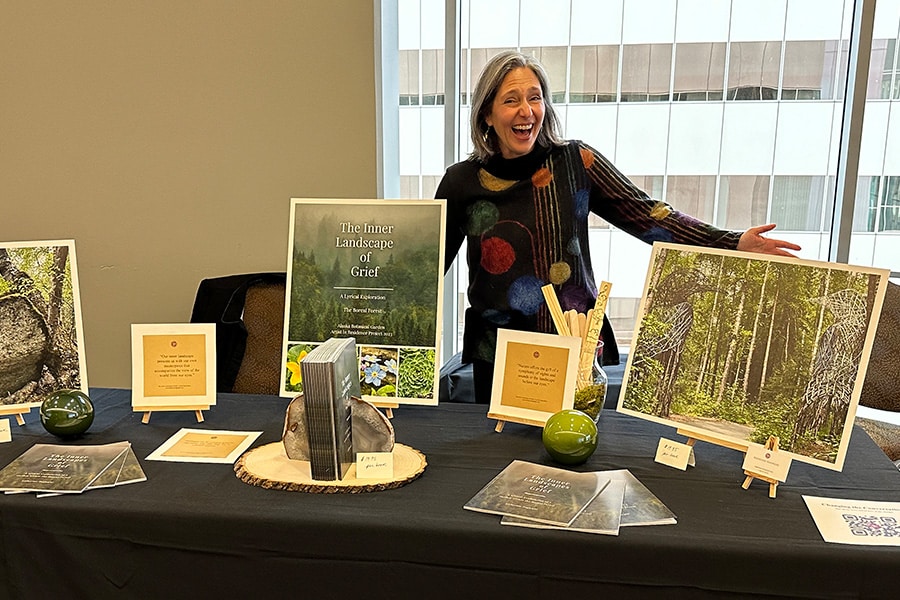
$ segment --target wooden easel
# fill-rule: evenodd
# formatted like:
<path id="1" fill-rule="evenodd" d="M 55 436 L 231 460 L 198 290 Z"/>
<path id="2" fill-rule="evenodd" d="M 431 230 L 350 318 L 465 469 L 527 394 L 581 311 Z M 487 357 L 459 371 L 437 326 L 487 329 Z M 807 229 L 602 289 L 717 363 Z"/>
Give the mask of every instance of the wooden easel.
<path id="1" fill-rule="evenodd" d="M 693 447 L 697 440 L 703 441 L 736 450 L 746 454 L 749 447 L 747 444 L 741 444 L 695 432 L 681 429 L 676 429 L 677 433 L 688 437 L 687 444 Z M 760 479 L 768 483 L 770 487 L 769 492 L 769 498 L 776 498 L 776 489 L 779 482 L 764 475 L 744 470 L 745 479 L 742 485 L 742 489 L 748 489 L 753 479 Z M 778 438 L 771 435 L 765 447 L 769 450 L 778 451 Z"/>
<path id="2" fill-rule="evenodd" d="M 746 477 L 742 485 L 742 489 L 748 489 L 754 478 L 763 480 L 769 484 L 769 497 L 774 499 L 776 497 L 777 487 L 779 482 L 776 480 L 760 474 L 745 470 L 744 472 Z M 774 436 L 770 436 L 765 446 L 766 450 L 777 451 L 779 443 L 778 437 Z"/>
<path id="3" fill-rule="evenodd" d="M 527 425 L 539 427 L 543 427 L 545 423 L 538 421 L 525 418 L 502 414 L 489 412 L 487 415 L 488 419 L 495 419 L 497 422 L 494 430 L 498 433 L 501 433 L 506 422 L 514 422 Z"/>
<path id="4" fill-rule="evenodd" d="M 30 412 L 31 408 L 16 405 L 0 408 L 0 415 L 4 416 L 9 415 L 15 415 L 16 421 L 18 425 L 23 426 L 25 422 L 23 415 Z"/>
<path id="5" fill-rule="evenodd" d="M 388 419 L 393 419 L 393 414 L 392 409 L 399 407 L 399 403 L 393 402 L 384 402 L 372 401 L 371 403 L 377 408 L 384 410 L 385 414 Z"/>
<path id="6" fill-rule="evenodd" d="M 144 424 L 149 423 L 152 412 L 194 411 L 198 423 L 204 422 L 204 417 L 202 411 L 211 409 L 209 405 L 195 405 L 193 406 L 133 406 L 133 412 L 144 412 L 141 421 Z"/>

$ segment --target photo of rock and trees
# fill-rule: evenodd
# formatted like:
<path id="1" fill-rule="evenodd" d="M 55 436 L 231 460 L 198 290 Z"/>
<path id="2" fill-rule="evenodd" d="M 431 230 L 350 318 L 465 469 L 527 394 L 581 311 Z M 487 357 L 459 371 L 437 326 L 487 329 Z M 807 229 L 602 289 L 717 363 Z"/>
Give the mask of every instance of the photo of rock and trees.
<path id="1" fill-rule="evenodd" d="M 775 258 L 662 244 L 655 247 L 639 321 L 619 408 L 678 427 L 701 432 L 716 439 L 765 444 L 770 435 L 779 437 L 779 448 L 797 455 L 800 460 L 839 469 L 849 436 L 848 416 L 855 414 L 857 387 L 867 334 L 874 325 L 870 316 L 879 312 L 883 294 L 883 271 L 836 264 Z"/>
<path id="2" fill-rule="evenodd" d="M 82 389 L 85 370 L 80 350 L 77 282 L 73 282 L 74 243 L 62 242 L 58 245 L 0 244 L 0 405 L 39 405 L 46 393 L 65 388 Z"/>

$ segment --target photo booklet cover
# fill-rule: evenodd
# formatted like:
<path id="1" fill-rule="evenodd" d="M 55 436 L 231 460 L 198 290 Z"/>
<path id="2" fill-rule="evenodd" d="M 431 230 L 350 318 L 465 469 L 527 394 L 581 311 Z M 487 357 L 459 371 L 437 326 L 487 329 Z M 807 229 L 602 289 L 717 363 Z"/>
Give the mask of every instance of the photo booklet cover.
<path id="1" fill-rule="evenodd" d="M 0 490 L 9 493 L 36 492 L 39 497 L 60 494 L 75 494 L 90 490 L 144 481 L 146 477 L 129 441 L 122 441 L 108 444 L 96 445 L 77 445 L 35 444 L 0 471 Z"/>
<path id="2" fill-rule="evenodd" d="M 514 516 L 549 525 L 569 526 L 608 484 L 610 480 L 593 472 L 581 473 L 519 460 L 514 460 L 464 505 L 465 509 L 493 514 Z"/>
<path id="3" fill-rule="evenodd" d="M 357 347 L 360 391 L 362 398 L 377 405 L 437 405 L 439 379 L 446 202 L 442 200 L 384 200 L 292 199 L 291 205 L 284 330 L 282 345 L 283 380 L 279 395 L 292 398 L 303 391 L 302 359 L 329 338 L 355 338 Z"/>
<path id="4" fill-rule="evenodd" d="M 555 526 L 505 514 L 500 521 L 503 525 L 572 531 L 606 535 L 618 535 L 621 527 L 677 524 L 676 515 L 654 494 L 627 469 L 596 471 L 598 477 L 609 479 L 609 483 L 568 526 Z"/>

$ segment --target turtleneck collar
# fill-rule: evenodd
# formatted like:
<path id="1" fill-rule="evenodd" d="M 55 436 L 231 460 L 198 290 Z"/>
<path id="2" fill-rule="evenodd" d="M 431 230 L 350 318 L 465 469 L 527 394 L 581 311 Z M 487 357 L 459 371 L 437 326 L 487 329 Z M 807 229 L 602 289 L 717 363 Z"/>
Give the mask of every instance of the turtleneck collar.
<path id="1" fill-rule="evenodd" d="M 507 160 L 499 152 L 482 164 L 485 170 L 496 177 L 507 180 L 517 181 L 529 178 L 546 159 L 550 152 L 550 148 L 536 144 L 532 151 L 526 155 Z"/>

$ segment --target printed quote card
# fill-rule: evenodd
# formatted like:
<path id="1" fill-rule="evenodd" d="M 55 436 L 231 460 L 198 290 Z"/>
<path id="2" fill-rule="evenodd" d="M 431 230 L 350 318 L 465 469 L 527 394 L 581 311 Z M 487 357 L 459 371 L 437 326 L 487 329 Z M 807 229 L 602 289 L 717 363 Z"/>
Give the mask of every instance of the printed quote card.
<path id="1" fill-rule="evenodd" d="M 216 375 L 215 324 L 192 323 L 188 324 L 132 324 L 132 407 L 143 409 L 155 407 L 183 407 L 210 406 L 216 404 Z"/>
<path id="2" fill-rule="evenodd" d="M 499 329 L 491 403 L 489 417 L 531 424 L 541 425 L 556 412 L 573 407 L 577 368 L 581 340 L 577 337 Z"/>

